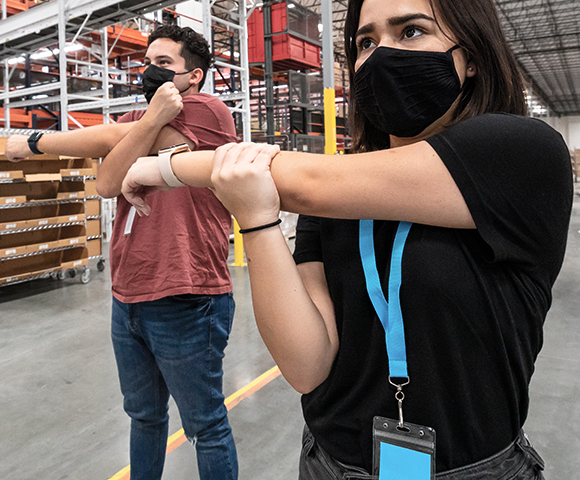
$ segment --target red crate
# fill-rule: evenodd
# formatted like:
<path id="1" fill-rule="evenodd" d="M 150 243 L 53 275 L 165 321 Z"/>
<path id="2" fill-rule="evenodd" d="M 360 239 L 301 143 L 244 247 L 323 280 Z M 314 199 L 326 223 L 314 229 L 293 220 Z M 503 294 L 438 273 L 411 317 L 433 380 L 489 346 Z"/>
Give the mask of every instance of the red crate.
<path id="1" fill-rule="evenodd" d="M 280 34 L 272 37 L 272 58 L 275 69 L 304 69 L 317 68 L 321 67 L 320 56 L 320 47 L 301 38 L 288 34 Z M 250 63 L 264 63 L 264 37 L 263 14 L 262 8 L 256 8 L 248 19 L 248 54 Z M 272 26 L 272 33 L 283 32 L 287 27 L 287 14 L 286 3 L 278 3 L 271 6 Z"/>

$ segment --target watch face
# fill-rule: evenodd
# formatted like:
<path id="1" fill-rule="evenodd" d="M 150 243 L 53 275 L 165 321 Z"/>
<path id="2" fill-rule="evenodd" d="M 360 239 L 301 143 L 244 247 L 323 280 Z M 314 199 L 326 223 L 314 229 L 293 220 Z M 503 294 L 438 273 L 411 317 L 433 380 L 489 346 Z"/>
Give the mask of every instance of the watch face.
<path id="1" fill-rule="evenodd" d="M 176 153 L 191 151 L 188 144 L 185 143 L 181 144 L 175 145 L 168 147 L 159 150 L 158 154 L 161 154 L 169 152 Z"/>

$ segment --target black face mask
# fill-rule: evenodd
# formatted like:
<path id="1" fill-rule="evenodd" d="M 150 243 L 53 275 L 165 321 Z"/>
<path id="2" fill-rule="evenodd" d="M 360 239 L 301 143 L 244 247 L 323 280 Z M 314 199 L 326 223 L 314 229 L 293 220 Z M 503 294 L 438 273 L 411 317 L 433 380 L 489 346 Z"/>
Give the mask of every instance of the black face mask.
<path id="1" fill-rule="evenodd" d="M 194 69 L 185 72 L 177 73 L 172 70 L 163 68 L 150 64 L 143 73 L 142 83 L 143 91 L 148 104 L 149 103 L 160 86 L 169 81 L 173 81 L 175 75 L 181 75 L 189 73 Z M 179 92 L 180 94 L 183 93 L 191 87 L 190 85 L 188 88 Z"/>
<path id="2" fill-rule="evenodd" d="M 460 47 L 456 45 L 445 52 L 412 51 L 378 46 L 354 75 L 354 89 L 358 107 L 371 123 L 379 130 L 397 137 L 415 137 L 448 111 L 461 92 L 461 84 L 455 68 L 452 51 Z"/>

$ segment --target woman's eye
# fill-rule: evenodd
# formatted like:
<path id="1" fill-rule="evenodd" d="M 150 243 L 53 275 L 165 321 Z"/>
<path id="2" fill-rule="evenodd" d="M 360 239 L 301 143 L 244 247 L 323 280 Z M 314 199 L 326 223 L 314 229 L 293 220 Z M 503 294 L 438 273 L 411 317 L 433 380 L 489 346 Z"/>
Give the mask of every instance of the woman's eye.
<path id="1" fill-rule="evenodd" d="M 374 42 L 369 38 L 364 38 L 360 40 L 358 46 L 360 50 L 365 50 L 373 46 L 374 44 Z"/>
<path id="2" fill-rule="evenodd" d="M 406 38 L 413 38 L 422 35 L 422 33 L 417 27 L 411 26 L 406 28 L 403 32 L 403 36 Z"/>

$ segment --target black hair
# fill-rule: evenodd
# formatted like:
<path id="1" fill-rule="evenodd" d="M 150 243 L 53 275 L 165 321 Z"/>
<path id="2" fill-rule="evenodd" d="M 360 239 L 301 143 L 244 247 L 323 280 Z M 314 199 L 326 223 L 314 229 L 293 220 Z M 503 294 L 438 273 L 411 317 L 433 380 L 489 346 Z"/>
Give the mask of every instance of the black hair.
<path id="1" fill-rule="evenodd" d="M 443 24 L 465 52 L 468 60 L 476 67 L 476 75 L 466 79 L 451 121 L 450 126 L 462 120 L 486 113 L 499 112 L 525 115 L 527 110 L 524 93 L 524 82 L 516 60 L 505 38 L 493 0 L 429 0 L 440 28 Z M 381 149 L 388 145 L 385 135 L 378 131 L 366 118 L 359 109 L 353 92 L 354 66 L 357 59 L 357 49 L 354 37 L 358 28 L 361 8 L 364 0 L 349 0 L 345 28 L 345 46 L 351 89 L 349 108 L 349 120 L 353 144 L 353 151 L 367 151 Z"/>
<path id="2" fill-rule="evenodd" d="M 199 67 L 203 73 L 203 77 L 199 85 L 200 90 L 203 86 L 209 69 L 213 64 L 214 58 L 209 46 L 204 37 L 189 27 L 181 27 L 174 25 L 163 25 L 152 32 L 148 38 L 148 46 L 154 41 L 160 38 L 168 38 L 182 45 L 180 54 L 185 60 L 185 69 L 192 70 Z"/>

